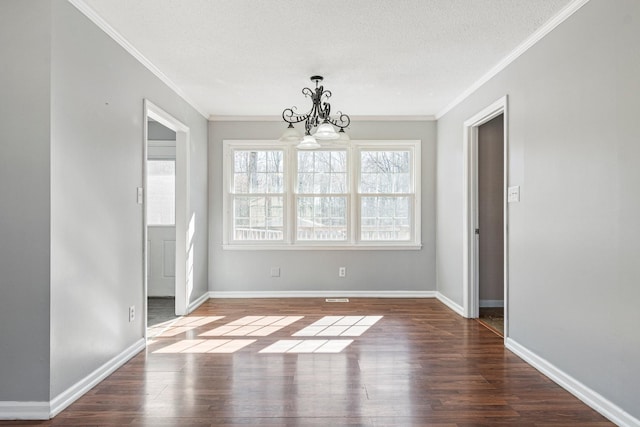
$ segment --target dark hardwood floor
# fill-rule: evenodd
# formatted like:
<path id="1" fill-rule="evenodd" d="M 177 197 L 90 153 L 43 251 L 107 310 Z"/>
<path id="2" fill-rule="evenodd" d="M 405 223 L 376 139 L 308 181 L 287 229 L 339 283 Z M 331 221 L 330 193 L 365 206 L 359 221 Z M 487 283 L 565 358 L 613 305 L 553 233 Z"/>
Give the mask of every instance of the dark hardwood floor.
<path id="1" fill-rule="evenodd" d="M 190 316 L 180 319 L 162 335 L 152 340 L 146 352 L 141 353 L 52 420 L 44 422 L 5 422 L 1 425 L 49 425 L 204 426 L 490 426 L 503 425 L 526 426 L 611 426 L 607 420 L 504 348 L 502 339 L 474 320 L 462 319 L 435 299 L 353 299 L 348 303 L 327 303 L 322 299 L 210 299 Z M 338 318 L 323 319 L 324 316 L 384 316 L 379 319 L 362 320 L 360 329 L 326 329 L 322 326 L 304 330 L 314 336 L 293 336 L 304 328 L 318 321 L 329 324 Z M 259 353 L 280 340 L 301 341 L 277 344 L 292 351 L 317 351 L 313 353 Z M 348 343 L 341 340 L 354 340 L 339 353 L 321 353 Z M 346 318 L 333 325 L 357 322 L 358 318 Z M 245 316 L 279 316 L 271 318 L 245 318 Z M 281 316 L 304 316 L 298 320 Z"/>

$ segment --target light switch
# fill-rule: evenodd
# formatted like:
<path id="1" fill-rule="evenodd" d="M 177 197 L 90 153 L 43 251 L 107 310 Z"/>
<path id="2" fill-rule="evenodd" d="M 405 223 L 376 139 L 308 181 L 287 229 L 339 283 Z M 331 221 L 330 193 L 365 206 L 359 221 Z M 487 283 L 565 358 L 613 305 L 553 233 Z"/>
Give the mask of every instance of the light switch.
<path id="1" fill-rule="evenodd" d="M 508 187 L 508 203 L 519 202 L 520 200 L 520 187 L 518 186 L 511 186 L 513 187 Z"/>
<path id="2" fill-rule="evenodd" d="M 137 203 L 139 204 L 143 204 L 143 188 L 141 187 L 137 187 Z"/>

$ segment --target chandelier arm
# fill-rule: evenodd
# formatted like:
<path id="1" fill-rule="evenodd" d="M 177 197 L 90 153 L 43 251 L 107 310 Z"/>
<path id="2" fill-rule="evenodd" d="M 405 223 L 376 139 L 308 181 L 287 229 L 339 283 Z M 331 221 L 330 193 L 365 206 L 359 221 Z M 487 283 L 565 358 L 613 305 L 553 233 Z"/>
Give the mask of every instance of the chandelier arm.
<path id="1" fill-rule="evenodd" d="M 292 124 L 304 122 L 306 134 L 309 135 L 312 129 L 319 126 L 322 122 L 326 122 L 338 127 L 342 130 L 350 125 L 350 120 L 349 116 L 338 111 L 337 117 L 331 118 L 331 105 L 328 101 L 332 95 L 332 91 L 323 89 L 325 86 L 318 84 L 323 80 L 321 76 L 312 76 L 311 80 L 316 82 L 316 89 L 306 87 L 302 89 L 303 96 L 311 98 L 312 107 L 307 113 L 301 114 L 295 112 L 296 107 L 288 108 L 283 111 L 282 117 L 285 122 Z"/>
<path id="2" fill-rule="evenodd" d="M 333 118 L 327 117 L 327 121 L 335 126 L 340 128 L 342 129 L 347 128 L 350 124 L 350 117 L 347 115 L 339 112 L 337 118 Z"/>
<path id="3" fill-rule="evenodd" d="M 294 124 L 299 123 L 306 120 L 311 116 L 311 112 L 304 114 L 299 114 L 294 112 L 294 108 L 288 108 L 283 111 L 282 116 L 283 120 L 288 123 Z"/>

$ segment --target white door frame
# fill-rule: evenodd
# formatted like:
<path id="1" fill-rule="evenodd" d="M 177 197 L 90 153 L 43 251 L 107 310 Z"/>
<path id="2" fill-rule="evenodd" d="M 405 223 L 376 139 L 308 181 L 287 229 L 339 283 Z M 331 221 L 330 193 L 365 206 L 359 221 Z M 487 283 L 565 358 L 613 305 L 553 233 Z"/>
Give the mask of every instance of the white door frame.
<path id="1" fill-rule="evenodd" d="M 145 98 L 144 103 L 144 119 L 143 182 L 144 190 L 143 241 L 144 253 L 143 260 L 144 264 L 143 268 L 144 274 L 145 336 L 146 338 L 147 298 L 148 277 L 147 266 L 148 261 L 146 208 L 147 204 L 147 191 L 148 119 L 153 119 L 168 128 L 176 132 L 176 172 L 175 183 L 176 187 L 175 200 L 176 257 L 175 262 L 175 315 L 188 315 L 189 296 L 192 290 L 192 266 L 187 264 L 192 263 L 193 225 L 193 217 L 190 217 L 190 163 L 189 159 L 190 147 L 190 132 L 187 126 Z"/>
<path id="2" fill-rule="evenodd" d="M 504 337 L 508 338 L 508 223 L 507 200 L 508 176 L 508 106 L 506 95 L 464 122 L 463 127 L 463 267 L 463 304 L 464 316 L 468 318 L 477 318 L 479 311 L 479 242 L 475 231 L 478 227 L 478 133 L 478 127 L 503 113 L 504 117 L 503 140 L 503 152 L 504 156 L 503 171 L 504 175 L 503 204 L 504 257 L 503 261 L 504 273 L 504 326 L 505 330 Z"/>

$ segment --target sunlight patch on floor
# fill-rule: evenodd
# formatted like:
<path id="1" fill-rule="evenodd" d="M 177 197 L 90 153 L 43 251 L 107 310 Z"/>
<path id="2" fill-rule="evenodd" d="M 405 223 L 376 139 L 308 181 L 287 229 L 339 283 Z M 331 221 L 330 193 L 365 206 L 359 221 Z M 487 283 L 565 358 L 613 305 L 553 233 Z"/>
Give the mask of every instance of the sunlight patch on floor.
<path id="1" fill-rule="evenodd" d="M 360 336 L 372 326 L 380 320 L 384 316 L 326 316 L 321 319 L 293 334 L 293 336 L 299 336 L 303 337 L 312 336 Z"/>
<path id="2" fill-rule="evenodd" d="M 228 340 L 220 339 L 207 340 L 203 339 L 194 339 L 192 340 L 183 340 L 155 351 L 152 353 L 183 353 L 233 353 L 255 342 L 257 340 L 243 339 Z"/>
<path id="3" fill-rule="evenodd" d="M 351 344 L 354 340 L 280 340 L 258 352 L 260 353 L 339 353 Z"/>
<path id="4" fill-rule="evenodd" d="M 229 337 L 266 337 L 304 318 L 304 316 L 246 316 L 197 335 L 199 339 L 187 339 L 179 341 L 157 350 L 153 353 L 167 354 L 188 353 L 192 354 L 215 353 L 233 353 L 257 341 L 256 339 L 224 338 Z M 292 337 L 359 337 L 371 327 L 381 320 L 383 316 L 325 316 L 315 322 L 294 333 Z M 289 339 L 279 340 L 262 349 L 258 353 L 340 353 L 352 343 L 353 339 L 328 339 Z M 157 337 L 171 337 L 223 318 L 222 316 L 214 316 L 200 317 L 196 316 L 181 318 L 171 325 L 167 330 Z M 213 340 L 209 337 L 218 337 Z"/>
<path id="5" fill-rule="evenodd" d="M 238 336 L 267 336 L 303 318 L 305 316 L 246 316 L 240 319 L 232 321 L 227 324 L 198 335 L 201 337 Z"/>
<path id="6" fill-rule="evenodd" d="M 163 337 L 172 337 L 177 335 L 194 329 L 224 318 L 224 316 L 195 316 L 191 317 L 184 317 L 157 325 L 149 329 L 148 335 L 156 338 Z M 162 331 L 158 333 L 158 332 L 162 327 Z"/>

